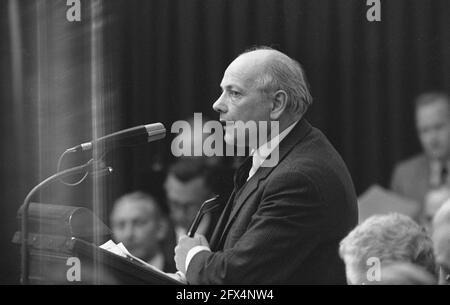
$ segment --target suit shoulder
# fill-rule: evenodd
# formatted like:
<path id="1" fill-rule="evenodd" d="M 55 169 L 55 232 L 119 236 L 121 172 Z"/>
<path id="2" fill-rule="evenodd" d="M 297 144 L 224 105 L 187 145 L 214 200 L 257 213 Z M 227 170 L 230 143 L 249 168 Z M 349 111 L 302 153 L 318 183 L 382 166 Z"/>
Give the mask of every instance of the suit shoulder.
<path id="1" fill-rule="evenodd" d="M 348 169 L 340 155 L 320 130 L 313 128 L 311 133 L 304 138 L 301 142 L 297 143 L 286 157 L 279 165 L 275 171 L 274 176 L 281 175 L 287 177 L 291 177 L 299 179 L 305 179 L 314 184 L 319 185 L 335 184 L 341 181 L 339 184 L 345 181 L 346 184 L 353 185 Z"/>
<path id="2" fill-rule="evenodd" d="M 319 129 L 313 128 L 311 133 L 301 142 L 295 146 L 291 154 L 287 156 L 287 160 L 291 167 L 295 167 L 299 166 L 304 171 L 308 172 L 308 170 L 314 171 L 317 170 L 324 170 L 337 169 L 347 171 L 345 163 L 340 155 L 327 138 Z"/>

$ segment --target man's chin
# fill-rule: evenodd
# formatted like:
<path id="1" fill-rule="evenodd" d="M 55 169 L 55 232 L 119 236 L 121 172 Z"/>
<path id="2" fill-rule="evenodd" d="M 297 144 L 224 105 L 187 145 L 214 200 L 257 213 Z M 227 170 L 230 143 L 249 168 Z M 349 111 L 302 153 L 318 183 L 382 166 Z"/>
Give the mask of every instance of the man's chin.
<path id="1" fill-rule="evenodd" d="M 230 132 L 225 132 L 224 138 L 224 142 L 228 145 L 230 146 L 241 147 L 247 147 L 248 145 L 248 135 L 246 135 L 244 139 L 240 138 L 239 140 L 234 133 L 234 130 Z"/>
<path id="2" fill-rule="evenodd" d="M 227 133 L 225 133 L 224 138 L 224 140 L 226 144 L 231 146 L 235 146 L 235 140 L 234 136 L 230 135 Z"/>

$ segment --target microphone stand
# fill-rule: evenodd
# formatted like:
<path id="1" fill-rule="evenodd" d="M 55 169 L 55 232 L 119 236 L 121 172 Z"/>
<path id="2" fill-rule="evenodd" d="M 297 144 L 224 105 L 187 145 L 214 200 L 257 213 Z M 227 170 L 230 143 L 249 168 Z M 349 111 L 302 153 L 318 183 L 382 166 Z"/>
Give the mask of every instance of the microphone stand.
<path id="1" fill-rule="evenodd" d="M 92 159 L 83 165 L 71 168 L 58 172 L 47 178 L 34 187 L 26 196 L 20 210 L 22 214 L 21 221 L 21 284 L 28 284 L 29 269 L 28 260 L 28 212 L 31 201 L 32 196 L 39 190 L 45 186 L 56 180 L 76 174 L 82 173 L 88 171 L 90 166 L 95 165 L 95 161 Z M 112 167 L 105 167 L 98 169 L 95 168 L 91 171 L 94 173 L 108 173 L 112 172 Z"/>

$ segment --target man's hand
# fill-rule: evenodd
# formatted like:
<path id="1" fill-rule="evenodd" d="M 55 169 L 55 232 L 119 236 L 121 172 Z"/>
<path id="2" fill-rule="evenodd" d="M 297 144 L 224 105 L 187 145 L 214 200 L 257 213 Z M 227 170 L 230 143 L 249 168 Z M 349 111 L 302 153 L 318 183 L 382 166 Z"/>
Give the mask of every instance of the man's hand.
<path id="1" fill-rule="evenodd" d="M 180 238 L 178 244 L 175 248 L 175 256 L 176 268 L 180 271 L 185 274 L 187 265 L 185 266 L 186 261 L 186 257 L 190 249 L 196 246 L 209 246 L 209 245 L 206 239 L 203 235 L 196 235 L 192 238 L 185 235 Z"/>

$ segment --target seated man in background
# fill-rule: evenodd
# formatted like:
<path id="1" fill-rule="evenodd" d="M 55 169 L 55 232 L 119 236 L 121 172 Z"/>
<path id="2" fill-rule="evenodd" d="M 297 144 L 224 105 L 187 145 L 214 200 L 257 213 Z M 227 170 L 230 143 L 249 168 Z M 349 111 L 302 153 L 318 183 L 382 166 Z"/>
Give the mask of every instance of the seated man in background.
<path id="1" fill-rule="evenodd" d="M 339 254 L 344 261 L 346 266 L 346 270 L 347 280 L 349 284 L 377 284 L 383 281 L 383 269 L 387 271 L 391 264 L 402 263 L 409 263 L 423 269 L 423 272 L 427 272 L 433 277 L 435 273 L 435 267 L 432 241 L 423 228 L 413 221 L 410 217 L 395 213 L 385 215 L 375 215 L 367 219 L 350 232 L 340 243 Z M 405 284 L 409 283 L 405 277 Z"/>
<path id="2" fill-rule="evenodd" d="M 445 202 L 436 214 L 433 220 L 433 235 L 434 251 L 436 259 L 436 262 L 440 269 L 439 280 L 439 284 L 450 284 L 450 200 Z"/>
<path id="3" fill-rule="evenodd" d="M 392 190 L 399 194 L 416 201 L 420 206 L 417 220 L 421 223 L 425 225 L 429 224 L 434 214 L 445 199 L 450 196 L 449 188 L 450 152 L 450 100 L 447 94 L 440 93 L 426 93 L 419 96 L 416 100 L 415 108 L 416 114 L 416 125 L 420 141 L 424 152 L 407 160 L 402 162 L 396 166 L 392 176 L 391 185 Z"/>
<path id="4" fill-rule="evenodd" d="M 181 158 L 169 168 L 168 174 L 164 185 L 167 199 L 170 209 L 170 215 L 176 227 L 177 238 L 186 234 L 203 202 L 217 195 L 228 196 L 224 193 L 227 188 L 220 185 L 221 178 L 224 178 L 223 168 L 218 164 L 211 164 L 205 162 L 206 158 L 197 157 L 199 158 Z M 196 232 L 209 237 L 220 211 L 210 214 L 206 214 L 203 218 Z"/>
<path id="5" fill-rule="evenodd" d="M 134 192 L 125 195 L 117 199 L 114 205 L 111 215 L 111 226 L 115 242 L 122 242 L 127 249 L 135 256 L 145 261 L 159 269 L 166 272 L 175 272 L 176 270 L 173 258 L 173 249 L 175 242 L 174 230 L 169 219 L 157 201 L 151 196 L 142 192 Z"/>

